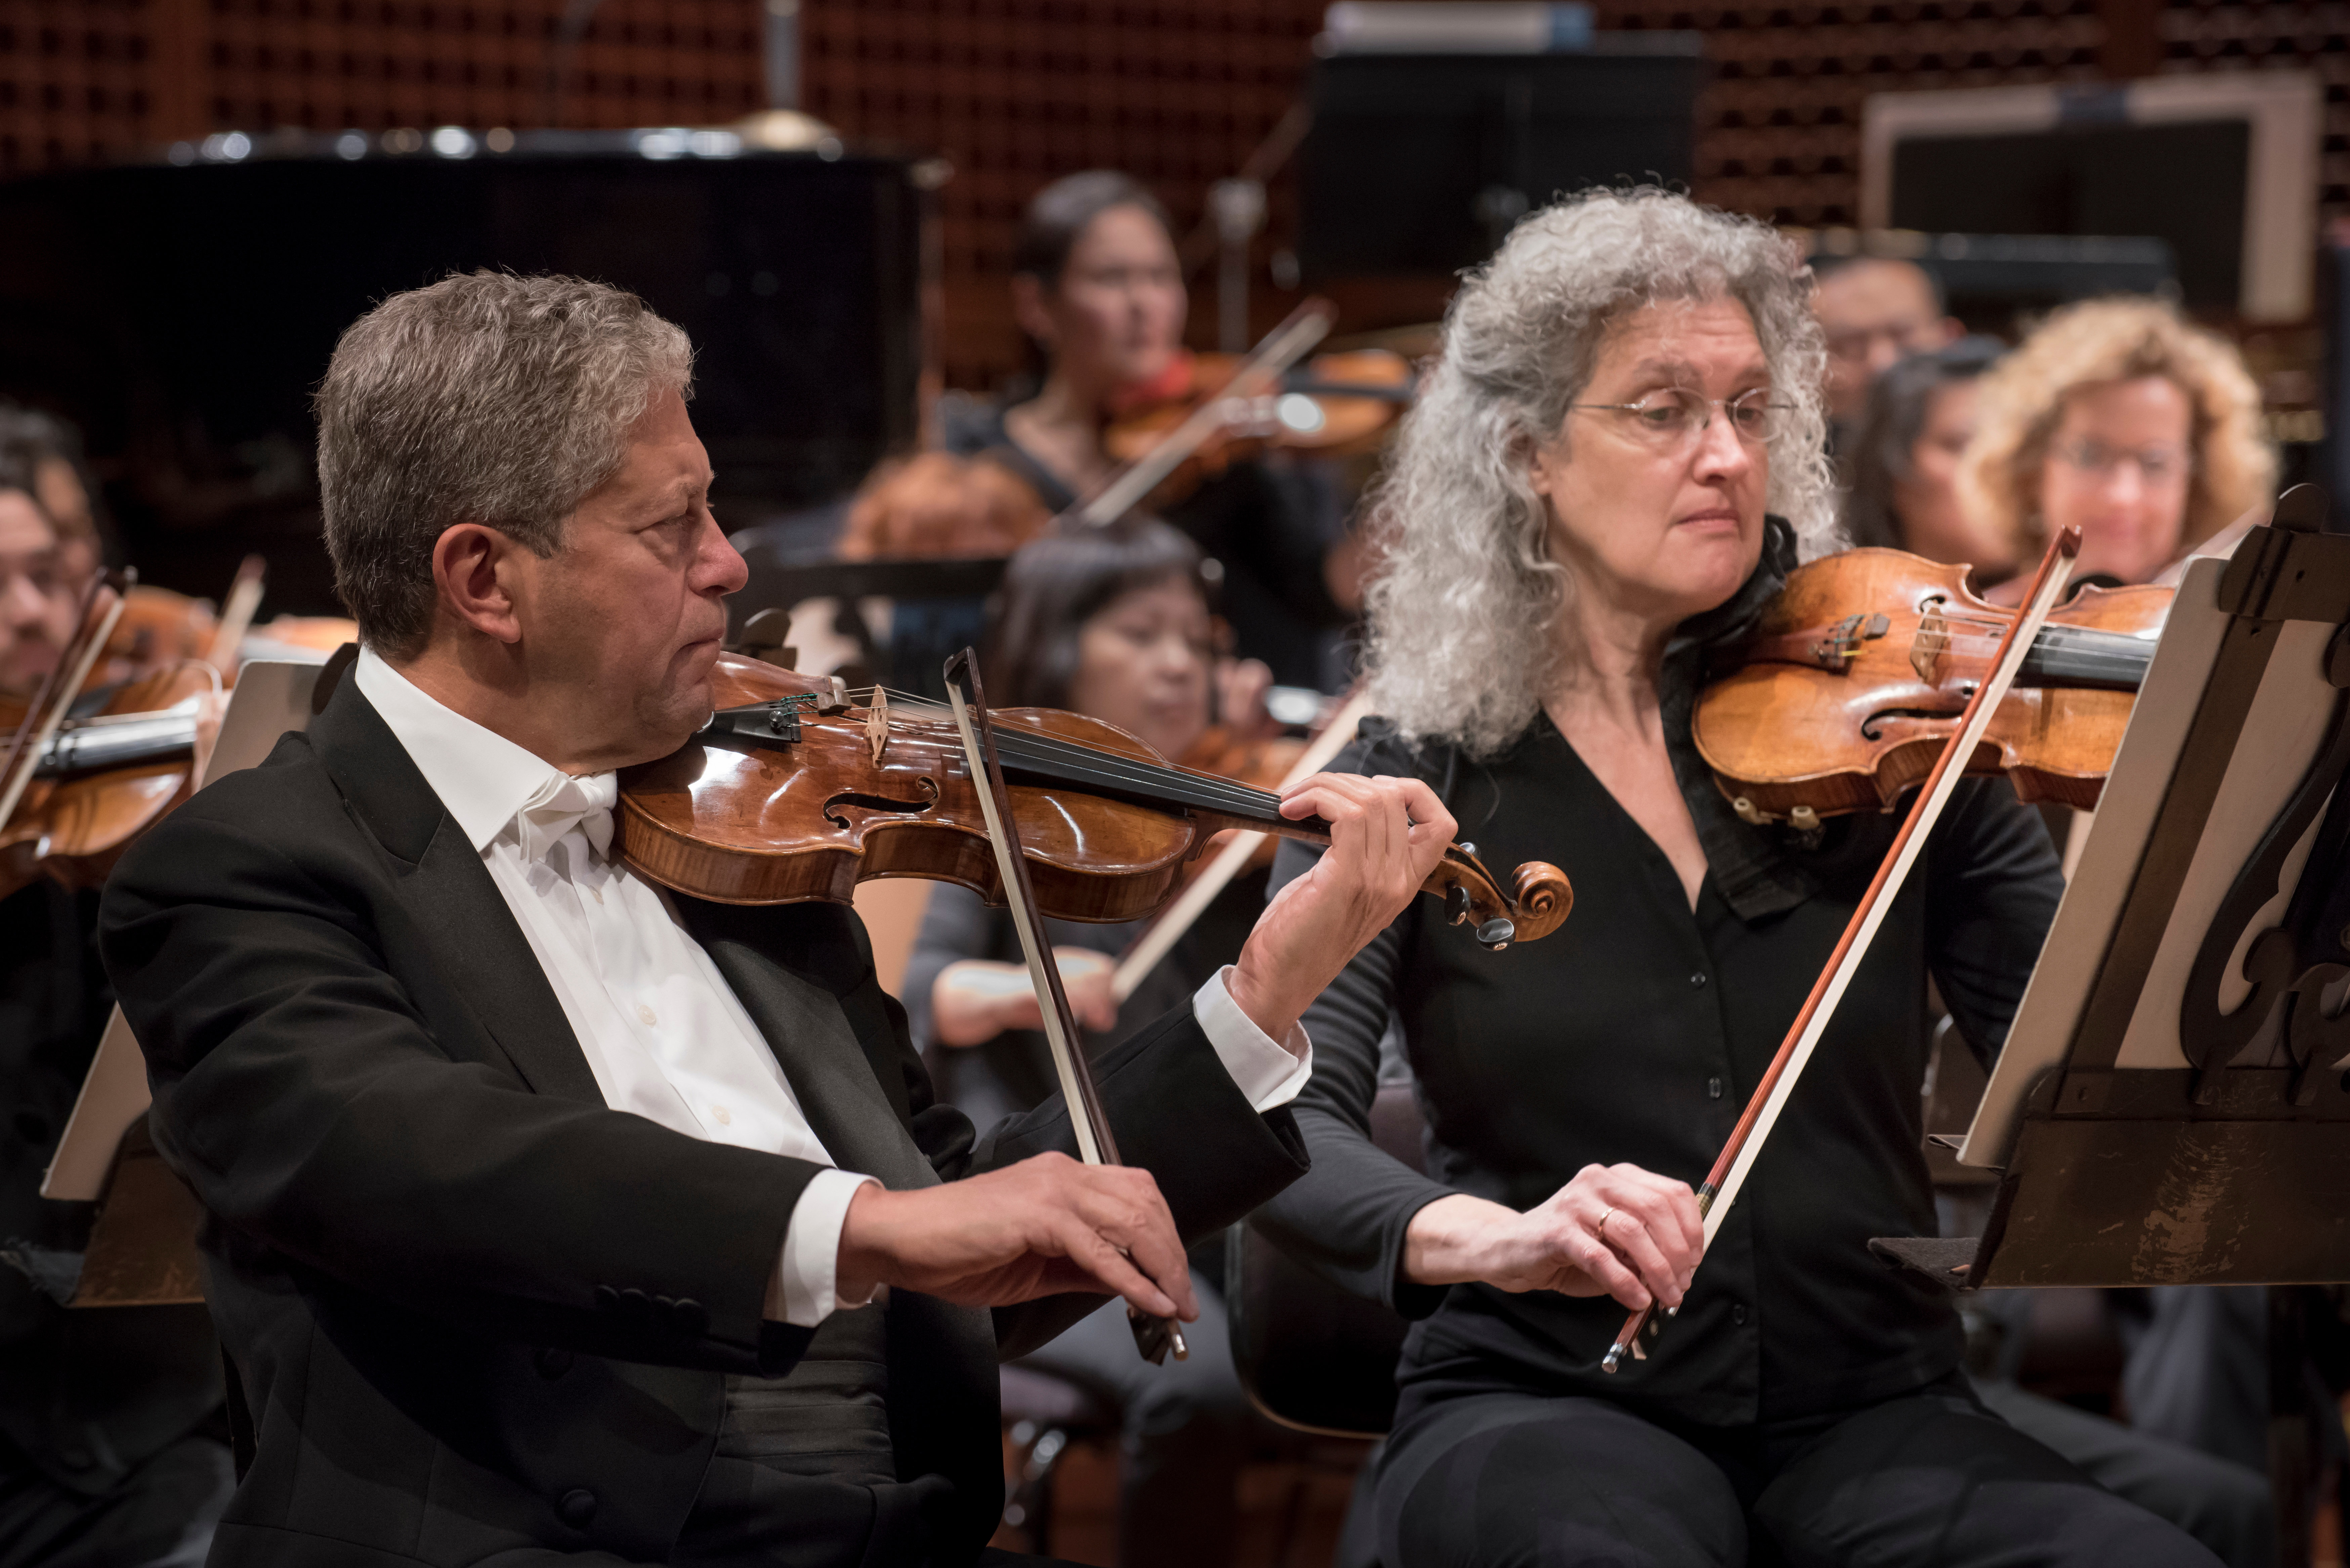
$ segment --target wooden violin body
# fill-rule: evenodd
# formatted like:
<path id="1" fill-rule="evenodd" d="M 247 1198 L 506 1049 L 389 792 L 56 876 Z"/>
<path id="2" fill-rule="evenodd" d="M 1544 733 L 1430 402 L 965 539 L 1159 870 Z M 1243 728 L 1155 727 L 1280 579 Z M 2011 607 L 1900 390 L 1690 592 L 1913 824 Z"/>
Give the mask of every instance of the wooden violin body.
<path id="1" fill-rule="evenodd" d="M 183 660 L 203 659 L 212 647 L 219 624 L 212 604 L 172 590 L 140 582 L 126 589 L 124 606 L 92 684 L 98 687 L 139 680 Z"/>
<path id="2" fill-rule="evenodd" d="M 1697 748 L 1743 818 L 1808 824 L 1823 816 L 1889 805 L 1929 772 L 1990 666 L 1991 655 L 2013 612 L 1986 603 L 1964 587 L 1966 570 L 1887 549 L 1863 547 L 1799 566 L 1753 631 L 1699 697 L 1692 723 Z M 2047 618 L 2018 680 L 1964 768 L 1971 774 L 2006 773 L 2021 799 L 2094 808 L 2112 763 L 2173 594 L 2168 587 L 2086 588 Z"/>
<path id="3" fill-rule="evenodd" d="M 942 715 L 916 716 L 837 701 L 832 683 L 731 655 L 722 656 L 713 691 L 723 722 L 754 727 L 705 731 L 671 756 L 622 772 L 614 847 L 642 876 L 694 897 L 746 905 L 818 899 L 847 903 L 858 880 L 886 876 L 955 881 L 998 905 L 1004 899 L 981 805 L 953 722 Z M 1248 826 L 1314 840 L 1326 834 L 1271 814 L 1268 795 L 1169 764 L 1145 743 L 1109 724 L 1055 710 L 995 710 L 993 720 L 1024 851 L 1042 910 L 1058 918 L 1100 922 L 1133 920 L 1150 913 L 1177 890 L 1185 863 L 1220 829 Z M 1506 890 L 1465 850 L 1455 846 L 1427 884 L 1457 920 L 1472 922 L 1496 944 L 1544 936 L 1565 918 L 1573 897 L 1563 873 L 1539 863 L 1522 867 Z M 735 716 L 754 705 L 783 704 L 775 727 Z"/>

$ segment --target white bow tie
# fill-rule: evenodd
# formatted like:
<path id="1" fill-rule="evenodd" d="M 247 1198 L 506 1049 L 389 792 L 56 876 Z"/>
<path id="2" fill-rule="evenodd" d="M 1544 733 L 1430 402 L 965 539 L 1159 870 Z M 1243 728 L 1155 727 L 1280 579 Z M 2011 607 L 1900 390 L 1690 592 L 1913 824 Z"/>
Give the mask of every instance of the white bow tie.
<path id="1" fill-rule="evenodd" d="M 526 864 L 544 860 L 550 848 L 576 826 L 585 834 L 598 857 L 606 856 L 613 834 L 611 809 L 617 802 L 617 774 L 606 773 L 584 777 L 553 776 L 525 803 L 517 816 L 521 852 Z"/>

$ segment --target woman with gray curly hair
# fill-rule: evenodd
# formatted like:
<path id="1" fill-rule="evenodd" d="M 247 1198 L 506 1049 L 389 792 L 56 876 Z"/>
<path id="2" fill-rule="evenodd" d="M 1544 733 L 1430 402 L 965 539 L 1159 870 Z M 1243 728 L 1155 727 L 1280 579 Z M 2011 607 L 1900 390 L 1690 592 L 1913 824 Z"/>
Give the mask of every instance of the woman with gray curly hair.
<path id="1" fill-rule="evenodd" d="M 1423 899 L 1370 943 L 1307 1014 L 1316 1065 L 1295 1109 L 1315 1164 L 1254 1222 L 1314 1270 L 1417 1321 L 1399 1367 L 1399 1407 L 1374 1484 L 1380 1563 L 1736 1564 L 1756 1556 L 1797 1562 L 2210 1563 L 2202 1549 L 1983 1410 L 1959 1372 L 1962 1338 L 1946 1293 L 1874 1261 L 1869 1238 L 1933 1233 L 1919 1120 L 1929 969 L 1969 1039 L 1988 1054 L 2002 1041 L 2062 886 L 2043 828 L 1998 780 L 1966 782 L 1702 1265 L 1693 1192 L 1837 940 L 1892 836 L 1887 818 L 1841 817 L 1804 834 L 1749 825 L 1731 813 L 1690 742 L 1690 707 L 1710 650 L 1738 637 L 1799 558 L 1834 545 L 1820 389 L 1824 358 L 1800 256 L 1770 228 L 1654 189 L 1590 192 L 1532 215 L 1461 288 L 1377 506 L 1388 563 L 1370 598 L 1369 682 L 1380 713 L 1338 768 L 1428 779 L 1490 862 L 1555 861 L 1575 881 L 1576 909 L 1554 939 L 1492 954 Z M 1398 1023 L 1428 1123 L 1425 1175 L 1381 1153 L 1367 1138 L 1382 1033 Z M 1599 1365 L 1627 1309 L 1656 1301 L 1674 1314 L 1644 1355 L 1611 1376 Z M 1275 882 L 1304 871 L 1311 851 L 1284 846 Z"/>

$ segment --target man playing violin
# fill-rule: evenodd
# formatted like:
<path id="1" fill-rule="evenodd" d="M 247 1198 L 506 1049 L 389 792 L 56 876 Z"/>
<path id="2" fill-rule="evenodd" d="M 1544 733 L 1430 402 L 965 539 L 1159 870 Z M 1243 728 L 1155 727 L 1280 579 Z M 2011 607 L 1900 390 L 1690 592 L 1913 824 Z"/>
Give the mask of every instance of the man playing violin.
<path id="1" fill-rule="evenodd" d="M 1375 1478 L 1379 1561 L 1388 1568 L 1468 1564 L 2211 1564 L 2195 1539 L 2112 1494 L 1981 1407 L 1961 1375 L 1958 1317 L 1940 1287 L 1877 1262 L 1869 1238 L 1933 1233 L 1919 1121 L 1929 973 L 1979 1052 L 2000 1046 L 2056 904 L 2060 874 L 2037 819 L 1999 779 L 1963 781 L 1709 1251 L 1693 1195 L 1867 887 L 1895 828 L 1873 813 L 1798 833 L 1750 826 L 1732 814 L 1689 740 L 1707 649 L 1749 624 L 1802 551 L 1831 546 L 1817 329 L 1799 261 L 1770 228 L 1650 190 L 1591 192 L 1527 218 L 1451 305 L 1442 355 L 1405 426 L 1381 502 L 1388 565 L 1370 600 L 1371 696 L 1389 726 L 1338 764 L 1428 777 L 1489 858 L 1553 857 L 1575 883 L 1578 907 L 1559 940 L 1471 962 L 1460 935 L 1407 908 L 1307 1012 L 1318 1064 L 1297 1108 L 1315 1167 L 1254 1221 L 1310 1267 L 1417 1320 L 1401 1358 L 1397 1418 Z M 1382 1154 L 1367 1137 L 1382 1033 L 1398 1021 L 1430 1131 L 1425 1177 Z M 1628 1306 L 1673 1311 L 1643 1359 L 1601 1369 Z M 1274 881 L 1312 863 L 1285 845 Z"/>
<path id="2" fill-rule="evenodd" d="M 252 1450 L 213 1552 L 215 1564 L 536 1562 L 724 1563 L 971 1563 L 1001 1509 L 995 1356 L 1033 1347 L 1115 1294 L 1146 1314 L 1193 1315 L 1183 1244 L 1257 1205 L 1305 1168 L 1288 1102 L 1311 1069 L 1297 1016 L 1355 950 L 1410 898 L 1451 837 L 1451 818 L 1419 781 L 1335 779 L 1293 792 L 1284 809 L 1335 824 L 1328 859 L 1262 919 L 1240 961 L 1095 1066 L 1130 1168 L 1078 1166 L 1058 1102 L 982 1133 L 934 1096 L 852 912 L 826 903 L 743 909 L 665 895 L 610 856 L 616 769 L 669 754 L 705 721 L 728 595 L 745 574 L 709 510 L 710 464 L 687 417 L 688 344 L 632 296 L 579 280 L 482 274 L 391 297 L 345 333 L 317 398 L 327 541 L 364 647 L 307 732 L 182 807 L 123 861 L 104 906 L 104 951 L 150 1064 L 157 1141 L 206 1208 L 207 1294 L 232 1362 Z"/>

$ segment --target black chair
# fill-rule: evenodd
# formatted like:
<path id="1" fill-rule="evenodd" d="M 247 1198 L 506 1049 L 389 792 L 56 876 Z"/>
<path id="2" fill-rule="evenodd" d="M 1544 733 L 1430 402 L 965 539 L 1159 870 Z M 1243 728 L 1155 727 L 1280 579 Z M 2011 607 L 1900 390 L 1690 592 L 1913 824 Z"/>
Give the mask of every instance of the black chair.
<path id="1" fill-rule="evenodd" d="M 999 1374 L 1003 1421 L 1012 1444 L 1022 1452 L 1019 1466 L 1007 1494 L 1002 1522 L 1025 1534 L 1034 1555 L 1050 1556 L 1055 1481 L 1059 1463 L 1072 1441 L 1105 1444 L 1115 1439 L 1119 1429 L 1119 1413 L 1080 1385 L 1048 1373 L 1016 1366 L 1003 1366 Z"/>
<path id="2" fill-rule="evenodd" d="M 1382 1437 L 1392 1424 L 1397 1397 L 1394 1375 L 1408 1326 L 1392 1310 L 1329 1283 L 1284 1255 L 1249 1223 L 1232 1230 L 1227 1241 L 1227 1300 L 1233 1353 L 1241 1381 L 1253 1405 L 1269 1418 L 1293 1430 L 1325 1437 L 1366 1439 Z M 1378 1147 L 1416 1170 L 1425 1170 L 1425 1126 L 1410 1084 L 1389 1084 L 1378 1089 L 1370 1116 L 1370 1134 Z"/>

